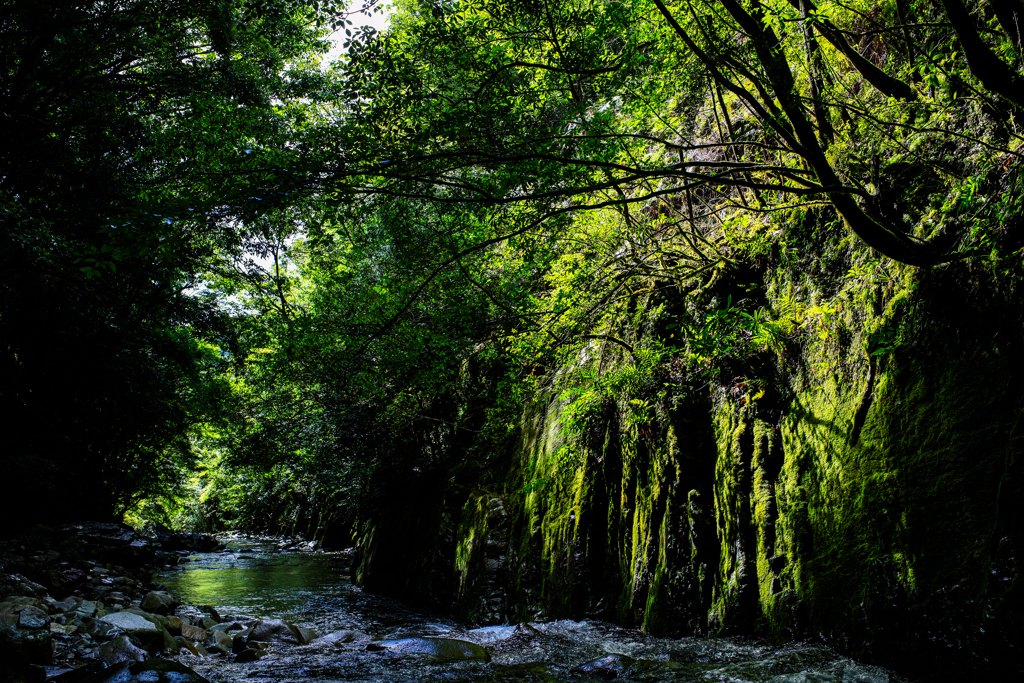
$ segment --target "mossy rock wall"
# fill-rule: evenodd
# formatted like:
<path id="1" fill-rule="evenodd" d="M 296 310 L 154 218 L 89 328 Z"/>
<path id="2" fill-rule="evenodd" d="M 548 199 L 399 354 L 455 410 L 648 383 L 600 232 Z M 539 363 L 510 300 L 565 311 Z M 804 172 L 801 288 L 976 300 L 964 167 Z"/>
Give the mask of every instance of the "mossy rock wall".
<path id="1" fill-rule="evenodd" d="M 672 420 L 657 437 L 623 432 L 610 420 L 602 449 L 587 453 L 581 467 L 560 471 L 553 456 L 559 444 L 559 402 L 539 402 L 528 411 L 517 461 L 506 487 L 512 518 L 508 587 L 513 620 L 594 616 L 644 628 L 658 634 L 757 634 L 776 639 L 819 638 L 854 656 L 919 672 L 923 661 L 937 677 L 1013 660 L 1023 635 L 1016 559 L 1021 551 L 1019 462 L 1024 445 L 1024 413 L 1018 387 L 1024 378 L 1019 339 L 1000 341 L 991 326 L 976 325 L 931 339 L 922 353 L 908 352 L 877 360 L 877 371 L 851 353 L 849 365 L 818 374 L 793 373 L 782 409 L 721 391 L 675 408 Z M 547 476 L 550 484 L 527 493 L 514 493 Z"/>
<path id="2" fill-rule="evenodd" d="M 360 577 L 366 586 L 403 596 L 431 593 L 472 624 L 563 618 L 602 618 L 664 635 L 758 635 L 777 640 L 818 638 L 849 654 L 936 681 L 1009 666 L 1019 671 L 1023 627 L 1018 562 L 1022 548 L 1020 463 L 1024 442 L 1024 339 L 1016 318 L 961 306 L 955 319 L 935 320 L 914 343 L 872 358 L 852 349 L 840 354 L 811 340 L 765 396 L 707 387 L 675 404 L 663 424 L 626 427 L 614 405 L 603 419 L 602 436 L 580 454 L 575 467 L 559 463 L 564 403 L 555 392 L 539 396 L 525 410 L 518 441 L 502 469 L 468 493 L 431 486 L 418 510 L 394 509 L 392 517 L 367 526 Z"/>

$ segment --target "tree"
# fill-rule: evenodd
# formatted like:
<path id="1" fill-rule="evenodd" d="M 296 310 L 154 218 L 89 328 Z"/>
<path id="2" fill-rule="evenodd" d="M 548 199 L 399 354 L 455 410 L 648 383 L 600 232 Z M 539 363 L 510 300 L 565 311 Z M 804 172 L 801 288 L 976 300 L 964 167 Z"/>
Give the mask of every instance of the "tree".
<path id="1" fill-rule="evenodd" d="M 923 266 L 962 257 L 945 246 L 954 236 L 912 236 L 900 222 L 873 209 L 868 183 L 839 169 L 848 164 L 835 151 L 853 144 L 831 145 L 836 125 L 854 133 L 853 116 L 868 116 L 879 135 L 896 138 L 908 129 L 898 116 L 909 114 L 912 127 L 937 132 L 930 121 L 945 95 L 922 102 L 908 81 L 886 71 L 912 72 L 911 54 L 897 52 L 895 40 L 887 43 L 891 64 L 879 66 L 857 53 L 831 17 L 858 16 L 831 3 L 825 10 L 807 2 L 722 1 L 690 3 L 638 0 L 628 3 L 594 1 L 569 3 L 436 2 L 408 3 L 386 39 L 354 49 L 348 63 L 352 94 L 367 86 L 381 93 L 372 101 L 352 98 L 352 120 L 373 130 L 375 145 L 335 172 L 334 181 L 348 186 L 360 177 L 367 179 L 359 191 L 423 197 L 442 202 L 520 203 L 551 214 L 606 204 L 592 199 L 608 190 L 622 206 L 644 204 L 661 197 L 710 193 L 740 203 L 744 191 L 830 204 L 854 235 L 886 256 L 905 263 Z M 688 128 L 700 107 L 714 107 L 718 130 L 703 138 Z M 944 4 L 963 41 L 978 33 L 956 13 L 957 2 Z M 875 88 L 874 93 L 853 93 L 850 79 L 838 75 L 852 69 Z M 882 24 L 876 32 L 895 37 L 900 29 Z M 980 83 L 994 93 L 1001 89 L 984 76 Z M 886 97 L 902 98 L 901 108 L 889 107 Z M 831 51 L 818 44 L 815 31 L 827 38 Z M 967 51 L 988 54 L 984 45 Z"/>
<path id="2" fill-rule="evenodd" d="M 317 64 L 327 24 L 337 19 L 337 5 L 324 2 L 322 12 L 291 0 L 246 0 L 156 3 L 149 0 L 61 0 L 49 2 L 14 1 L 0 9 L 3 63 L 0 176 L 3 230 L 0 329 L 3 352 L 0 409 L 8 427 L 2 467 L 25 480 L 37 477 L 63 505 L 48 507 L 49 515 L 110 515 L 123 510 L 137 497 L 177 477 L 174 456 L 188 457 L 187 427 L 215 412 L 217 369 L 225 360 L 209 343 L 229 351 L 232 333 L 225 314 L 193 291 L 201 274 L 244 241 L 248 225 L 274 197 L 288 159 L 296 173 L 301 169 L 301 121 L 330 87 Z M 40 492 L 20 487 L 27 499 Z"/>

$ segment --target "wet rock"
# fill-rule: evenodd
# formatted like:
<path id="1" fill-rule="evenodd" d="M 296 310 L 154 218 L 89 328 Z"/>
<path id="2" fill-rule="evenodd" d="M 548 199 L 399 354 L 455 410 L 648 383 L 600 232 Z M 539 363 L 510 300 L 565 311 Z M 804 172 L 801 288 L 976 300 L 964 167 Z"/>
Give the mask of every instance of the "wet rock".
<path id="1" fill-rule="evenodd" d="M 21 574 L 14 573 L 10 574 L 0 574 L 0 595 L 31 596 L 40 597 L 46 595 L 47 592 L 45 587 L 27 578 Z"/>
<path id="2" fill-rule="evenodd" d="M 216 626 L 220 622 L 212 617 L 207 616 L 202 619 L 201 624 L 203 628 L 209 630 Z"/>
<path id="3" fill-rule="evenodd" d="M 182 636 L 179 636 L 174 639 L 179 649 L 179 650 L 184 649 L 195 656 L 202 656 L 198 650 L 197 646 Z"/>
<path id="4" fill-rule="evenodd" d="M 222 649 L 226 652 L 232 648 L 233 644 L 233 638 L 223 631 L 217 630 L 219 631 L 212 631 L 211 633 L 214 646 L 216 646 Z"/>
<path id="5" fill-rule="evenodd" d="M 97 604 L 95 601 L 87 600 L 83 600 L 74 608 L 73 613 L 76 618 L 81 618 L 92 617 L 96 614 L 97 608 Z"/>
<path id="6" fill-rule="evenodd" d="M 600 658 L 579 666 L 575 670 L 586 675 L 603 679 L 610 680 L 624 676 L 630 666 L 634 664 L 634 660 L 628 656 L 615 654 Z"/>
<path id="7" fill-rule="evenodd" d="M 294 634 L 300 645 L 310 644 L 319 637 L 319 634 L 313 629 L 295 625 L 290 625 Z"/>
<path id="8" fill-rule="evenodd" d="M 183 623 L 181 627 L 181 636 L 182 636 L 192 641 L 204 641 L 207 637 L 207 632 L 202 628 Z"/>
<path id="9" fill-rule="evenodd" d="M 176 644 L 173 638 L 165 628 L 142 616 L 128 611 L 122 611 L 105 616 L 100 621 L 109 624 L 125 631 L 134 639 L 138 641 L 146 651 L 152 654 L 164 649 L 176 651 Z"/>
<path id="10" fill-rule="evenodd" d="M 124 663 L 96 674 L 86 679 L 81 683 L 208 683 L 210 682 L 188 667 L 178 662 L 168 660 L 155 659 L 144 662 Z"/>
<path id="11" fill-rule="evenodd" d="M 248 637 L 248 641 L 275 642 L 281 642 L 291 644 L 299 644 L 299 640 L 291 625 L 281 620 L 268 620 L 258 622 L 252 626 L 252 630 Z"/>
<path id="12" fill-rule="evenodd" d="M 125 662 L 139 662 L 147 660 L 147 653 L 142 649 L 134 645 L 127 636 L 120 636 L 100 646 L 99 651 L 99 657 L 106 665 L 111 666 Z"/>
<path id="13" fill-rule="evenodd" d="M 0 602 L 0 614 L 4 614 L 17 613 L 26 607 L 31 606 L 37 606 L 41 604 L 38 598 L 27 596 L 18 595 L 16 596 L 9 596 Z"/>
<path id="14" fill-rule="evenodd" d="M 206 615 L 217 623 L 218 623 L 222 620 L 221 616 L 216 608 L 207 604 L 198 606 L 199 611 Z"/>
<path id="15" fill-rule="evenodd" d="M 18 622 L 18 628 L 39 630 L 48 628 L 51 619 L 46 612 L 39 608 L 34 606 L 26 606 L 20 612 Z"/>
<path id="16" fill-rule="evenodd" d="M 164 625 L 172 635 L 181 635 L 181 630 L 184 624 L 181 619 L 173 615 L 166 616 L 166 622 Z"/>
<path id="17" fill-rule="evenodd" d="M 478 644 L 462 640 L 442 638 L 403 638 L 405 639 L 374 641 L 367 645 L 367 650 L 388 650 L 392 652 L 427 655 L 434 663 L 440 663 L 460 661 L 479 661 L 486 662 L 490 661 L 490 654 Z"/>
<path id="18" fill-rule="evenodd" d="M 315 640 L 315 643 L 322 644 L 329 644 L 337 646 L 363 640 L 368 640 L 369 636 L 362 632 L 351 630 L 342 630 L 321 637 Z"/>
<path id="19" fill-rule="evenodd" d="M 179 604 L 176 598 L 168 592 L 164 591 L 151 591 L 145 595 L 140 604 L 141 609 L 151 613 L 164 615 L 171 614 Z"/>

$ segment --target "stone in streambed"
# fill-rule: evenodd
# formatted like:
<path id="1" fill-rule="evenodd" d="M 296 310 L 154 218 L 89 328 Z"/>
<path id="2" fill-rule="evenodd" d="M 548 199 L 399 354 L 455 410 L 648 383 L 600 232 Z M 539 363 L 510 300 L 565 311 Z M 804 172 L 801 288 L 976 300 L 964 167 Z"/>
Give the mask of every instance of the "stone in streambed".
<path id="1" fill-rule="evenodd" d="M 132 644 L 127 636 L 120 636 L 100 646 L 99 651 L 99 656 L 102 661 L 109 666 L 111 666 L 125 662 L 139 662 L 144 661 L 148 658 L 146 652 Z"/>
<path id="2" fill-rule="evenodd" d="M 290 624 L 281 620 L 267 620 L 255 623 L 251 628 L 251 631 L 247 638 L 247 642 L 281 642 L 291 644 L 301 644 L 298 637 Z"/>
<path id="3" fill-rule="evenodd" d="M 321 644 L 330 644 L 339 647 L 344 644 L 351 643 L 356 641 L 369 639 L 368 635 L 359 631 L 349 630 L 341 630 L 318 638 L 315 642 Z"/>
<path id="4" fill-rule="evenodd" d="M 101 618 L 101 622 L 112 625 L 125 631 L 142 645 L 145 650 L 152 654 L 164 649 L 176 651 L 176 644 L 173 638 L 166 629 L 153 621 L 133 612 L 124 611 L 110 614 Z"/>
<path id="5" fill-rule="evenodd" d="M 388 650 L 392 652 L 427 655 L 434 663 L 440 663 L 460 661 L 479 661 L 486 662 L 490 661 L 490 654 L 478 644 L 463 640 L 440 638 L 403 638 L 405 639 L 374 641 L 367 645 L 367 650 Z"/>
<path id="6" fill-rule="evenodd" d="M 141 609 L 151 613 L 164 615 L 171 614 L 178 605 L 178 601 L 173 595 L 166 591 L 151 591 L 145 595 L 140 604 Z"/>
<path id="7" fill-rule="evenodd" d="M 207 632 L 202 628 L 183 623 L 181 627 L 181 636 L 182 636 L 192 641 L 204 641 L 207 637 Z"/>
<path id="8" fill-rule="evenodd" d="M 25 606 L 21 611 L 19 615 L 18 624 L 19 628 L 39 630 L 47 628 L 51 620 L 47 613 L 38 607 L 32 606 Z"/>
<path id="9" fill-rule="evenodd" d="M 180 651 L 182 648 L 197 657 L 202 656 L 199 651 L 196 645 L 182 636 L 176 636 L 175 641 Z"/>
<path id="10" fill-rule="evenodd" d="M 233 638 L 223 631 L 218 630 L 211 632 L 212 645 L 217 648 L 221 649 L 225 652 L 230 651 L 233 645 Z"/>
<path id="11" fill-rule="evenodd" d="M 86 679 L 81 683 L 208 683 L 210 682 L 188 667 L 178 662 L 168 660 L 155 659 L 144 662 L 124 663 L 98 673 Z"/>
<path id="12" fill-rule="evenodd" d="M 289 624 L 291 627 L 294 634 L 300 645 L 306 645 L 311 643 L 317 639 L 319 635 L 315 630 L 308 628 L 292 624 Z"/>

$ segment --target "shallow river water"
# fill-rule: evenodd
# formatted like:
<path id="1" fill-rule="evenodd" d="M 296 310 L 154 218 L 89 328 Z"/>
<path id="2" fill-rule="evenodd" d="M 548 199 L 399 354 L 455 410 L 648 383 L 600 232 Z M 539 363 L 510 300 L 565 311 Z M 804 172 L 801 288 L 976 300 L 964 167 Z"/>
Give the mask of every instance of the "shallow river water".
<path id="1" fill-rule="evenodd" d="M 907 680 L 883 669 L 849 660 L 815 644 L 798 644 L 775 648 L 753 641 L 725 639 L 664 639 L 597 621 L 569 621 L 493 626 L 468 630 L 451 619 L 410 609 L 395 601 L 361 591 L 348 580 L 348 559 L 341 553 L 285 551 L 279 542 L 237 538 L 228 541 L 228 552 L 193 556 L 180 570 L 159 575 L 157 579 L 189 605 L 214 605 L 222 615 L 282 619 L 315 629 L 321 635 L 347 630 L 364 633 L 349 643 L 315 642 L 306 646 L 276 645 L 259 661 L 240 664 L 218 657 L 203 659 L 182 655 L 180 660 L 214 682 L 230 681 L 263 682 L 335 681 L 381 683 L 422 681 L 467 682 L 597 681 L 606 680 L 640 681 L 768 683 L 826 682 L 857 683 L 903 683 Z M 413 637 L 450 638 L 479 644 L 489 651 L 490 661 L 434 662 L 428 656 L 377 649 L 371 642 Z"/>

